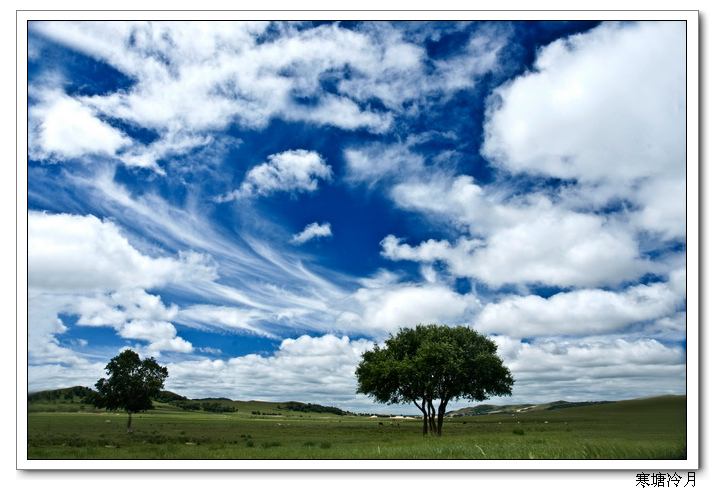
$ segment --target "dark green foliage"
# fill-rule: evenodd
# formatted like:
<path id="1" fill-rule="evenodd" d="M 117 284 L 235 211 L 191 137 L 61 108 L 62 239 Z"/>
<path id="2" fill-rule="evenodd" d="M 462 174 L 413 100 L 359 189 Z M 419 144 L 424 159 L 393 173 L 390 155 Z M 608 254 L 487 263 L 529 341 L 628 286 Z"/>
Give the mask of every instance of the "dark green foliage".
<path id="1" fill-rule="evenodd" d="M 282 405 L 282 409 L 288 410 L 309 413 L 311 412 L 316 413 L 330 413 L 338 415 L 347 415 L 351 413 L 335 407 L 325 406 L 315 404 L 290 401 Z"/>
<path id="2" fill-rule="evenodd" d="M 176 402 L 187 401 L 189 400 L 185 397 L 172 392 L 171 391 L 161 390 L 154 398 L 155 401 L 163 403 L 169 403 Z"/>
<path id="3" fill-rule="evenodd" d="M 235 407 L 224 405 L 218 402 L 204 402 L 199 404 L 204 411 L 218 413 L 232 412 L 236 412 L 237 410 Z"/>
<path id="4" fill-rule="evenodd" d="M 157 363 L 153 357 L 141 361 L 138 354 L 130 350 L 126 350 L 110 360 L 105 369 L 109 377 L 100 379 L 96 384 L 97 392 L 93 392 L 87 395 L 85 402 L 93 405 L 98 408 L 105 408 L 111 410 L 124 409 L 128 414 L 127 432 L 131 431 L 131 414 L 153 409 L 152 399 L 159 395 L 169 371 Z"/>
<path id="5" fill-rule="evenodd" d="M 169 404 L 183 409 L 189 411 L 198 411 L 202 409 L 201 403 L 191 400 L 186 399 L 182 400 L 175 400 L 168 402 Z"/>
<path id="6" fill-rule="evenodd" d="M 358 383 L 357 392 L 367 394 L 382 403 L 414 403 L 423 414 L 423 433 L 431 432 L 440 434 L 447 403 L 453 399 L 484 400 L 489 397 L 511 394 L 511 387 L 514 381 L 509 370 L 496 354 L 497 348 L 493 341 L 467 327 L 457 326 L 418 325 L 413 329 L 401 328 L 397 335 L 390 335 L 382 349 L 376 343 L 373 350 L 365 352 L 356 372 Z M 433 404 L 439 400 L 436 410 Z"/>

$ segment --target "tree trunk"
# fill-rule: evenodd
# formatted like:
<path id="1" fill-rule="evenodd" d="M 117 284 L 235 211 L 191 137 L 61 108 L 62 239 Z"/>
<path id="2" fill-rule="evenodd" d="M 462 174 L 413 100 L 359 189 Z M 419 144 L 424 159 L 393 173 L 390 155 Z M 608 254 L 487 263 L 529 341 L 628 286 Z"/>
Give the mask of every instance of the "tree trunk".
<path id="1" fill-rule="evenodd" d="M 442 428 L 445 411 L 446 411 L 447 401 L 441 401 L 438 408 L 437 428 L 437 432 L 438 436 L 442 436 Z"/>
<path id="2" fill-rule="evenodd" d="M 131 427 L 132 417 L 132 413 L 131 411 L 127 411 L 128 415 L 127 425 L 126 432 L 127 430 L 127 434 L 131 434 L 133 432 Z"/>
<path id="3" fill-rule="evenodd" d="M 423 427 L 422 432 L 423 436 L 426 436 L 428 431 L 428 417 L 427 413 L 425 409 L 425 401 L 423 398 L 421 406 L 417 404 L 417 403 L 414 399 L 413 402 L 421 411 L 423 415 Z"/>
<path id="4" fill-rule="evenodd" d="M 429 421 L 430 433 L 434 434 L 435 433 L 437 432 L 437 427 L 435 421 L 435 411 L 434 406 L 431 399 L 430 401 L 429 399 L 428 407 L 429 417 Z"/>

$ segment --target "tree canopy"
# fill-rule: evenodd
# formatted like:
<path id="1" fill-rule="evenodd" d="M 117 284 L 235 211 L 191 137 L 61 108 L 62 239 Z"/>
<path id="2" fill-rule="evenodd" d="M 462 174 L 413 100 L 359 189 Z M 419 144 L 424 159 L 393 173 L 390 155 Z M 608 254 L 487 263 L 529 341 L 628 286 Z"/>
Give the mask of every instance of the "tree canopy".
<path id="1" fill-rule="evenodd" d="M 378 402 L 390 404 L 401 403 L 414 403 L 423 413 L 423 435 L 429 432 L 441 435 L 443 419 L 449 401 L 462 399 L 482 401 L 492 396 L 510 395 L 514 380 L 509 370 L 498 356 L 496 343 L 468 327 L 456 326 L 418 325 L 414 328 L 401 328 L 396 335 L 391 335 L 385 342 L 384 348 L 376 344 L 373 349 L 365 352 L 356 370 L 358 383 L 357 392 L 369 395 Z M 433 403 L 438 403 L 436 411 Z"/>
<path id="2" fill-rule="evenodd" d="M 139 355 L 131 350 L 126 350 L 110 360 L 105 369 L 109 377 L 99 379 L 95 385 L 97 392 L 90 395 L 86 401 L 98 408 L 106 408 L 110 410 L 124 409 L 128 414 L 127 432 L 131 432 L 131 417 L 132 413 L 144 411 L 152 408 L 152 399 L 159 394 L 164 385 L 164 381 L 168 376 L 168 370 L 157 363 L 153 357 L 140 360 Z"/>

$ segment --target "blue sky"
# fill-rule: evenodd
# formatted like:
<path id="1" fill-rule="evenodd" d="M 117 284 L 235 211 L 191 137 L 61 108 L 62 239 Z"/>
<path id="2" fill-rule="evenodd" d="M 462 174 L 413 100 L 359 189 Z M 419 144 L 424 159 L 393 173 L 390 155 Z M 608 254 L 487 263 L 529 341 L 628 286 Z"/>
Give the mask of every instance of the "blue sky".
<path id="1" fill-rule="evenodd" d="M 167 388 L 187 396 L 322 403 L 360 412 L 412 412 L 408 407 L 383 407 L 356 393 L 354 371 L 361 353 L 400 328 L 422 323 L 465 324 L 493 338 L 516 380 L 513 396 L 492 400 L 501 403 L 631 398 L 686 391 L 686 22 L 206 22 L 59 22 L 28 23 L 28 391 L 95 384 L 108 360 L 127 346 L 168 366 Z"/>

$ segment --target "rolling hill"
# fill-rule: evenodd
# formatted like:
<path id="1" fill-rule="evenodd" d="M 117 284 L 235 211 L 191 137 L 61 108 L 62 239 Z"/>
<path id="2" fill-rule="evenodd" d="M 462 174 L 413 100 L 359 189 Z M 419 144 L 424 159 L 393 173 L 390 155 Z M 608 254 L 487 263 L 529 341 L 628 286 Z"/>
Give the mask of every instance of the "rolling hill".
<path id="1" fill-rule="evenodd" d="M 567 408 L 571 408 L 610 403 L 614 403 L 610 401 L 599 401 L 569 402 L 561 400 L 558 401 L 540 404 L 523 404 L 503 405 L 483 404 L 472 407 L 468 407 L 452 411 L 448 411 L 445 415 L 448 417 L 457 417 L 482 415 L 511 414 L 552 410 Z"/>
<path id="2" fill-rule="evenodd" d="M 277 415 L 294 412 L 339 415 L 356 415 L 339 408 L 295 401 L 278 402 L 252 401 L 238 401 L 223 397 L 192 399 L 164 389 L 155 400 L 156 407 L 211 412 L 236 412 L 257 415 Z M 610 401 L 594 401 L 572 402 L 560 400 L 552 402 L 539 404 L 515 404 L 505 405 L 483 404 L 446 412 L 446 418 L 488 415 L 522 414 L 570 408 L 586 407 L 606 404 L 631 402 L 637 404 L 638 400 L 614 402 Z M 36 412 L 43 411 L 63 411 L 74 412 L 90 409 L 84 405 L 84 398 L 94 390 L 86 387 L 75 386 L 68 388 L 42 391 L 28 394 L 28 411 Z M 649 399 L 663 398 L 670 399 L 675 395 L 664 395 L 660 397 L 654 397 Z"/>

